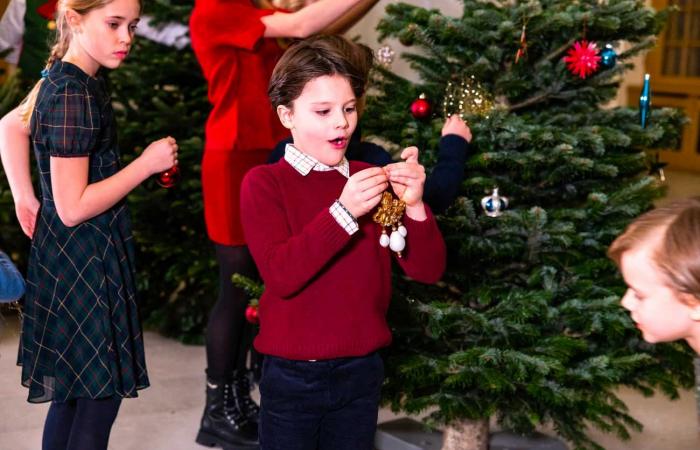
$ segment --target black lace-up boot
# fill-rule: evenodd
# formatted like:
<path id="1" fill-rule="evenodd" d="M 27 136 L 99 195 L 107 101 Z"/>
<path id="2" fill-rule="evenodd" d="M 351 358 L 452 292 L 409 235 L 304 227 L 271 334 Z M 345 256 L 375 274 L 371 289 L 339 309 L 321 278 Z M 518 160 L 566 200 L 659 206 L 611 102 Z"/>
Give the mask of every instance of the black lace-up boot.
<path id="1" fill-rule="evenodd" d="M 244 371 L 234 371 L 232 379 L 232 389 L 233 393 L 231 407 L 235 407 L 249 422 L 257 426 L 260 408 L 251 397 L 251 387 L 249 374 Z"/>
<path id="2" fill-rule="evenodd" d="M 218 446 L 226 450 L 253 450 L 258 449 L 257 422 L 250 422 L 235 406 L 233 383 L 217 382 L 207 378 L 206 397 L 206 404 L 199 431 L 195 441 L 199 444 L 211 447 Z"/>

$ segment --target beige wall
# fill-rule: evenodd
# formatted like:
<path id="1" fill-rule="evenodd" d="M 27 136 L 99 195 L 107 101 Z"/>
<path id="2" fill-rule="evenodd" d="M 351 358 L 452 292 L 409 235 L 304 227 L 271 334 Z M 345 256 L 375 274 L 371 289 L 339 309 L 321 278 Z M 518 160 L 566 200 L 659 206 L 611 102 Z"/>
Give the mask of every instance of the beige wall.
<path id="1" fill-rule="evenodd" d="M 361 42 L 376 50 L 381 46 L 377 39 L 376 25 L 385 14 L 385 6 L 397 0 L 380 0 L 365 17 L 347 32 L 347 36 L 352 37 L 359 36 Z M 643 57 L 636 57 L 633 62 L 636 68 L 626 73 L 624 81 L 615 101 L 611 102 L 610 106 L 617 105 L 625 105 L 627 101 L 627 85 L 641 85 L 644 72 L 644 64 Z M 408 3 L 427 8 L 435 8 L 440 10 L 446 15 L 459 16 L 462 11 L 462 6 L 459 0 L 402 0 Z M 397 54 L 396 58 L 392 66 L 393 71 L 413 81 L 417 81 L 417 77 L 407 63 L 398 57 L 402 51 L 408 50 L 395 39 L 389 39 L 384 42 L 389 44 Z M 417 48 L 411 48 L 407 51 L 416 52 Z M 646 2 L 650 5 L 650 0 Z"/>
<path id="2" fill-rule="evenodd" d="M 645 72 L 644 55 L 640 55 L 631 60 L 635 67 L 631 71 L 626 72 L 620 89 L 614 102 L 611 102 L 610 106 L 621 105 L 621 106 L 628 105 L 629 101 L 635 99 L 628 99 L 627 90 L 628 86 L 641 86 L 643 78 Z M 636 103 L 632 101 L 631 105 L 635 105 Z"/>

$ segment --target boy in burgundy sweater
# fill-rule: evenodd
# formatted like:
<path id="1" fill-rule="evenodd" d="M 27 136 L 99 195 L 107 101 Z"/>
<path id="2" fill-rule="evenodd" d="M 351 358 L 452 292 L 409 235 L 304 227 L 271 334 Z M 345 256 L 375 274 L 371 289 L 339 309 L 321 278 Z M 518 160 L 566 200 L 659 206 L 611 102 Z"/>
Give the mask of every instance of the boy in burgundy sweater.
<path id="1" fill-rule="evenodd" d="M 398 262 L 406 274 L 419 282 L 434 283 L 441 278 L 445 265 L 445 246 L 433 216 L 422 200 L 425 170 L 417 161 L 417 148 L 404 149 L 402 161 L 382 168 L 344 158 L 348 142 L 357 123 L 356 100 L 362 96 L 371 59 L 369 49 L 336 36 L 320 36 L 291 46 L 274 69 L 268 92 L 283 125 L 291 130 L 295 142 L 286 148 L 284 159 L 274 164 L 253 168 L 244 178 L 241 194 L 242 225 L 248 245 L 267 288 L 260 301 L 260 331 L 254 346 L 265 355 L 261 384 L 260 443 L 262 449 L 307 450 L 372 450 L 384 367 L 376 350 L 391 344 L 391 335 L 385 317 L 391 294 L 391 252 L 380 245 L 381 227 L 372 221 L 371 212 L 377 205 L 388 186 L 407 204 L 403 222 L 407 230 L 406 248 Z"/>

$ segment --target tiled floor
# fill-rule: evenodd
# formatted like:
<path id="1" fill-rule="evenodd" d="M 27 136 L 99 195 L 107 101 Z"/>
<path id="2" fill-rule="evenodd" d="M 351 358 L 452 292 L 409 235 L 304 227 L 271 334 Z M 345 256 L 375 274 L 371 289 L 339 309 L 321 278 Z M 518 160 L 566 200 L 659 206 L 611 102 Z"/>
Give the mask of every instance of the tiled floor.
<path id="1" fill-rule="evenodd" d="M 203 448 L 194 443 L 204 399 L 204 374 L 205 356 L 203 347 L 186 346 L 153 333 L 146 333 L 146 352 L 152 387 L 141 392 L 140 399 L 125 400 L 113 430 L 110 450 L 195 450 Z M 700 450 L 700 437 L 694 395 L 689 391 L 683 392 L 679 401 L 670 401 L 659 395 L 646 399 L 635 392 L 623 389 L 619 393 L 630 409 L 631 414 L 645 425 L 644 432 L 635 434 L 629 442 L 622 442 L 613 436 L 594 431 L 590 435 L 608 450 Z M 15 366 L 18 333 L 16 320 L 10 319 L 0 325 L 0 450 L 37 450 L 41 448 L 41 432 L 47 406 L 26 403 L 26 390 L 19 385 L 19 368 Z M 669 187 L 669 197 L 700 195 L 700 176 L 670 171 L 667 175 Z M 390 411 L 381 410 L 379 422 L 395 418 Z"/>

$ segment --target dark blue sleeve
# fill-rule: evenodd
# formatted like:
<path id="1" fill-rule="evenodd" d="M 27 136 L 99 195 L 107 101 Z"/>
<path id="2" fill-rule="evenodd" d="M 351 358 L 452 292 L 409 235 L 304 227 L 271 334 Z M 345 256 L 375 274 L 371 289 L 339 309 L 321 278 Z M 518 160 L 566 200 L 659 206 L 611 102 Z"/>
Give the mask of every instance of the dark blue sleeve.
<path id="1" fill-rule="evenodd" d="M 7 255 L 0 250 L 0 302 L 8 302 L 17 300 L 24 294 L 25 286 L 24 280 Z"/>
<path id="2" fill-rule="evenodd" d="M 457 196 L 464 177 L 464 168 L 467 156 L 469 143 L 463 138 L 453 133 L 442 137 L 440 141 L 437 162 L 432 171 L 426 179 L 423 198 L 424 202 L 428 204 L 435 214 L 440 214 L 453 204 Z"/>
<path id="3" fill-rule="evenodd" d="M 268 158 L 267 163 L 269 164 L 274 163 L 278 161 L 283 157 L 285 152 L 285 148 L 288 143 L 292 143 L 292 138 L 291 136 L 287 138 L 277 143 L 277 144 Z"/>

